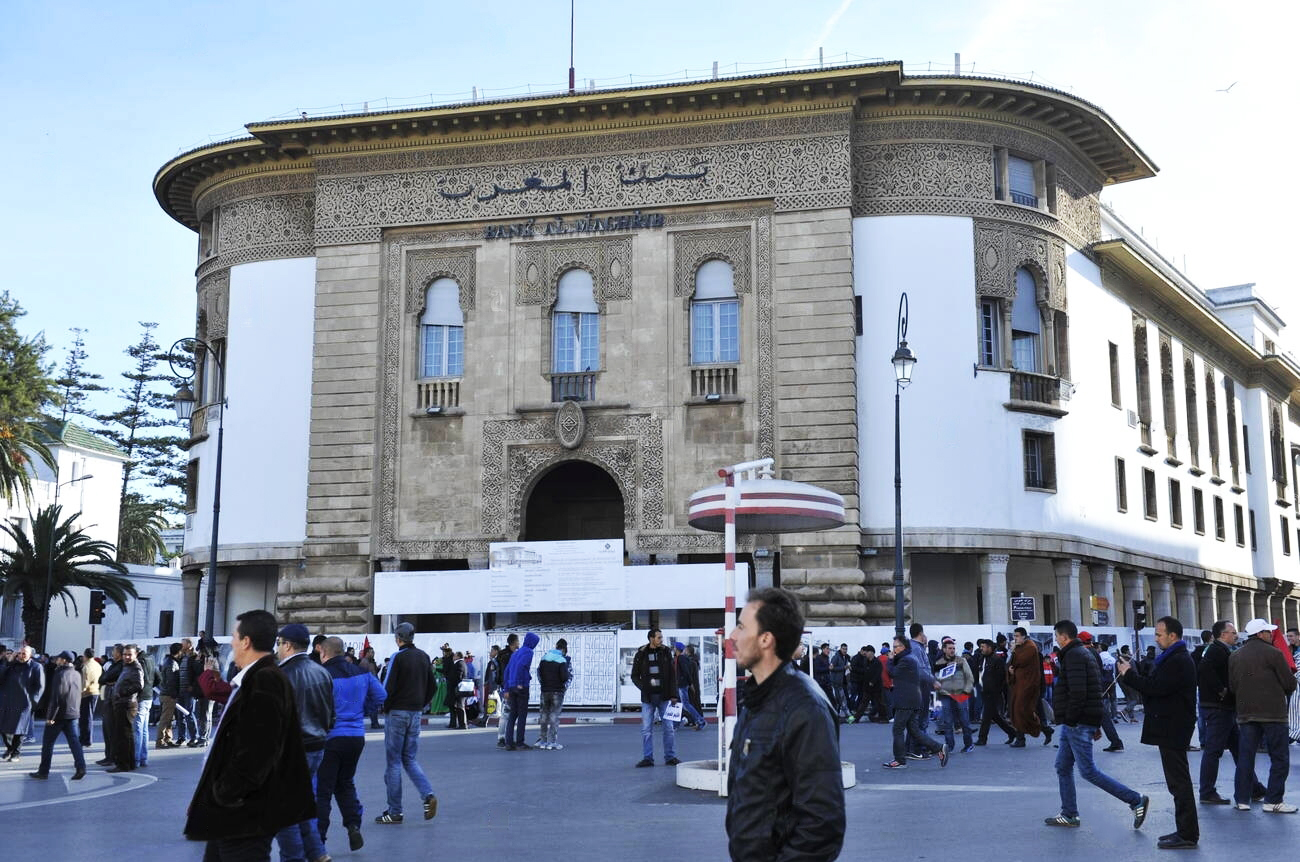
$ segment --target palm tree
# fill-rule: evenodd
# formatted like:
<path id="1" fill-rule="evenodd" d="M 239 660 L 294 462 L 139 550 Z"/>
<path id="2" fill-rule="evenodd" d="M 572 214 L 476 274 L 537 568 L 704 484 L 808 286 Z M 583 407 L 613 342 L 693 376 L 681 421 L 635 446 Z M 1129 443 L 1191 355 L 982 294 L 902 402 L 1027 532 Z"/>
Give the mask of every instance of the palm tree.
<path id="1" fill-rule="evenodd" d="M 126 578 L 127 568 L 114 559 L 115 549 L 111 543 L 91 538 L 73 524 L 80 512 L 60 522 L 62 506 L 52 505 L 39 510 L 32 521 L 31 536 L 14 523 L 0 524 L 0 530 L 14 543 L 14 549 L 0 550 L 0 596 L 7 600 L 19 597 L 22 601 L 22 617 L 27 643 L 44 645 L 46 613 L 46 583 L 49 576 L 51 598 L 60 597 L 66 612 L 69 601 L 76 612 L 76 602 L 69 588 L 80 587 L 101 591 L 123 612 L 127 611 L 126 599 L 138 595 L 134 585 Z"/>
<path id="2" fill-rule="evenodd" d="M 166 559 L 169 551 L 159 532 L 169 526 L 162 512 L 164 504 L 158 501 L 147 501 L 140 494 L 129 493 L 123 501 L 117 551 L 117 559 L 121 562 L 152 565 L 160 555 Z"/>
<path id="3" fill-rule="evenodd" d="M 52 469 L 56 467 L 53 457 L 45 442 L 49 438 L 38 423 L 30 421 L 0 422 L 0 495 L 6 503 L 13 503 L 18 497 L 31 498 L 31 482 L 34 471 L 33 455 Z"/>

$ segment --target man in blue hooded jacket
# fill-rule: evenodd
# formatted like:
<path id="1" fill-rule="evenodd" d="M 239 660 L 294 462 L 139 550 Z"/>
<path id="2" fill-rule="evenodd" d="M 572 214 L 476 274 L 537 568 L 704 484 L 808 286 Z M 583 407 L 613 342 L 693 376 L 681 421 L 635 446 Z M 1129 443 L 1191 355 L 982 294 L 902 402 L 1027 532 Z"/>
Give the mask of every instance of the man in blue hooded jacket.
<path id="1" fill-rule="evenodd" d="M 358 797 L 354 780 L 357 765 L 365 743 L 365 725 L 367 715 L 374 714 L 387 698 L 387 692 L 374 675 L 344 656 L 344 643 L 339 637 L 329 637 L 320 645 L 324 668 L 332 676 L 336 721 L 325 742 L 324 755 L 317 774 L 317 822 L 320 839 L 324 843 L 330 820 L 331 798 L 337 799 L 343 823 L 348 833 L 350 849 L 355 852 L 365 844 L 360 828 L 364 809 Z"/>
<path id="2" fill-rule="evenodd" d="M 530 632 L 525 635 L 523 646 L 513 653 L 505 671 L 503 684 L 508 698 L 510 711 L 506 735 L 506 750 L 526 750 L 532 748 L 524 741 L 531 677 L 531 668 L 535 648 L 541 638 L 534 633 Z"/>

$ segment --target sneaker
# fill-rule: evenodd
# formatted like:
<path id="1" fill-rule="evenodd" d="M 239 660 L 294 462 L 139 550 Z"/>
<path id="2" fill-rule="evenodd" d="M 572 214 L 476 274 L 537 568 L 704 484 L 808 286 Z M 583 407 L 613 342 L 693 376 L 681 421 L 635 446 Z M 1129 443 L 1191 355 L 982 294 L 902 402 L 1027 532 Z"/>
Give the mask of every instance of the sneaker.
<path id="1" fill-rule="evenodd" d="M 364 839 L 359 826 L 352 826 L 347 828 L 349 845 L 350 850 L 355 852 L 363 847 L 364 843 Z"/>
<path id="2" fill-rule="evenodd" d="M 917 760 L 924 760 L 929 758 L 931 756 L 928 754 L 914 753 L 910 753 L 906 755 L 908 759 Z"/>
<path id="3" fill-rule="evenodd" d="M 1235 807 L 1237 811 L 1250 811 L 1251 809 L 1250 804 L 1244 803 L 1237 803 Z"/>
<path id="4" fill-rule="evenodd" d="M 903 769 L 907 768 L 905 763 L 894 760 L 882 764 L 884 768 L 891 769 Z"/>
<path id="5" fill-rule="evenodd" d="M 1263 808 L 1264 812 L 1277 813 L 1296 813 L 1298 809 L 1296 806 L 1283 802 L 1276 803 L 1264 803 Z"/>
<path id="6" fill-rule="evenodd" d="M 949 756 L 948 747 L 945 743 L 937 754 L 940 767 L 942 768 L 947 766 Z"/>
<path id="7" fill-rule="evenodd" d="M 975 747 L 974 742 L 964 747 L 961 751 L 963 753 L 972 753 Z"/>
<path id="8" fill-rule="evenodd" d="M 375 822 L 379 824 L 401 824 L 403 821 L 403 815 L 390 813 L 386 809 L 383 813 L 375 818 Z"/>
<path id="9" fill-rule="evenodd" d="M 549 743 L 549 749 L 554 751 L 563 750 L 564 746 L 558 743 Z"/>
<path id="10" fill-rule="evenodd" d="M 539 739 L 532 744 L 533 749 L 534 748 L 545 750 L 547 747 L 546 741 Z"/>
<path id="11" fill-rule="evenodd" d="M 34 779 L 43 780 L 47 780 L 49 777 L 48 773 L 43 773 L 38 771 L 29 773 L 29 777 Z"/>
<path id="12" fill-rule="evenodd" d="M 1044 824 L 1050 826 L 1069 828 L 1078 828 L 1080 825 L 1080 820 L 1078 816 L 1068 816 L 1063 814 L 1059 814 L 1053 817 L 1045 818 Z"/>
<path id="13" fill-rule="evenodd" d="M 649 758 L 644 758 L 635 764 L 636 768 L 641 768 L 652 767 L 655 765 L 653 759 Z"/>
<path id="14" fill-rule="evenodd" d="M 432 819 L 436 816 L 438 803 L 436 795 L 430 794 L 423 799 L 424 819 L 427 820 Z"/>
<path id="15" fill-rule="evenodd" d="M 1146 817 L 1150 801 L 1148 795 L 1142 795 L 1139 801 L 1131 807 L 1133 814 L 1133 829 L 1140 829 Z"/>
<path id="16" fill-rule="evenodd" d="M 665 764 L 670 766 L 674 766 L 680 764 L 681 762 L 678 758 L 674 757 L 670 757 L 665 759 Z"/>

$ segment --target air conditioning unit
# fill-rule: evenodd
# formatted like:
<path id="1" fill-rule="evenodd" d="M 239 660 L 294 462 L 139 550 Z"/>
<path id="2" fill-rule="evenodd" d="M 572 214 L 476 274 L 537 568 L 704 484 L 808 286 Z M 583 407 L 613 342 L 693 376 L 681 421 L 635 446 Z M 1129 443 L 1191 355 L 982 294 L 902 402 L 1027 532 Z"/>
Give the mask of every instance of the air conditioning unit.
<path id="1" fill-rule="evenodd" d="M 1131 409 L 1127 411 L 1127 422 L 1129 427 L 1137 428 L 1139 424 L 1139 418 L 1137 412 Z"/>

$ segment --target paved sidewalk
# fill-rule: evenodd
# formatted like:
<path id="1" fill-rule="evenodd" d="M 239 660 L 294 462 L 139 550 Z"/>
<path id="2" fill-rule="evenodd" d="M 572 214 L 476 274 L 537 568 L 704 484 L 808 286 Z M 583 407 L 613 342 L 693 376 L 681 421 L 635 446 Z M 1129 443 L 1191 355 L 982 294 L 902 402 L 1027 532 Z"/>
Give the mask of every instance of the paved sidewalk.
<path id="1" fill-rule="evenodd" d="M 444 719 L 434 718 L 422 734 L 420 758 L 440 799 L 437 819 L 426 823 L 417 814 L 398 826 L 379 826 L 372 819 L 384 809 L 382 732 L 369 732 L 357 779 L 366 811 L 364 849 L 351 854 L 336 816 L 328 847 L 334 859 L 456 859 L 505 855 L 522 846 L 530 859 L 560 862 L 623 860 L 725 860 L 724 801 L 712 795 L 676 788 L 673 769 L 662 766 L 661 737 L 656 732 L 656 769 L 633 768 L 640 755 L 639 729 L 619 723 L 565 725 L 558 734 L 565 750 L 506 752 L 495 748 L 495 728 L 446 731 Z M 1087 858 L 1118 862 L 1156 858 L 1155 838 L 1173 830 L 1172 805 L 1162 780 L 1157 752 L 1139 744 L 1137 727 L 1120 728 L 1128 748 L 1119 754 L 1096 753 L 1100 768 L 1152 797 L 1153 807 L 1143 830 L 1133 831 L 1127 807 L 1084 782 L 1078 782 L 1082 827 L 1076 830 L 1049 829 L 1041 821 L 1059 810 L 1053 748 L 1033 739 L 1026 749 L 1011 750 L 997 739 L 967 755 L 955 753 L 947 770 L 933 761 L 911 762 L 907 770 L 889 771 L 879 765 L 889 757 L 889 725 L 853 725 L 842 728 L 842 754 L 857 764 L 858 786 L 847 792 L 848 824 L 844 861 L 883 858 L 1013 862 L 1051 858 Z M 95 767 L 84 781 L 71 783 L 71 756 L 58 749 L 49 781 L 29 780 L 38 760 L 35 751 L 16 764 L 0 764 L 0 825 L 4 859 L 99 860 L 119 855 L 134 862 L 198 862 L 203 849 L 181 837 L 184 813 L 201 765 L 202 750 L 151 751 L 147 771 L 111 776 Z M 1283 857 L 1300 837 L 1300 815 L 1265 815 L 1258 805 L 1249 814 L 1226 807 L 1201 808 L 1201 858 Z M 677 734 L 679 756 L 685 760 L 712 758 L 717 732 L 684 730 Z M 1292 746 L 1292 803 L 1300 800 L 1300 747 Z M 1231 760 L 1225 757 L 1218 790 L 1230 792 Z M 414 788 L 406 781 L 403 795 L 409 811 L 418 811 Z M 1200 754 L 1188 755 L 1195 775 Z"/>

